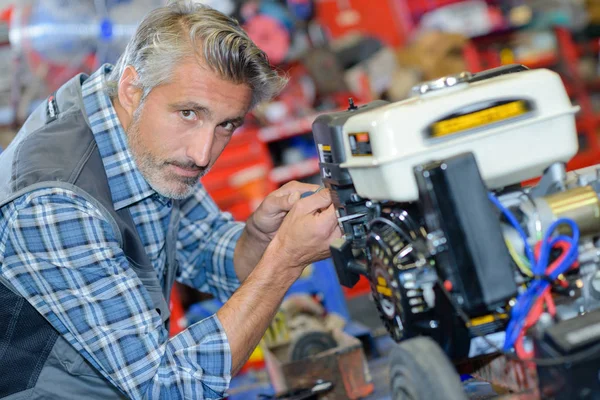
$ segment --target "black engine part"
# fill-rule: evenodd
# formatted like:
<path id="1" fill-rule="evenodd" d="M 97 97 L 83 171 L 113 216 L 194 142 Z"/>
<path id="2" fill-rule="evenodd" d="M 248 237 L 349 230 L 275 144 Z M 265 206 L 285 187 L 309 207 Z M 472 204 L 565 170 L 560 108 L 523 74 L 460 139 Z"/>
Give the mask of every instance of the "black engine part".
<path id="1" fill-rule="evenodd" d="M 415 168 L 415 174 L 419 190 L 419 196 L 427 229 L 432 237 L 433 251 L 441 278 L 445 281 L 458 305 L 472 318 L 493 312 L 517 294 L 513 264 L 503 239 L 498 215 L 488 197 L 488 191 L 480 175 L 476 160 L 472 153 L 466 153 L 438 162 L 434 162 Z"/>
<path id="2" fill-rule="evenodd" d="M 372 220 L 369 224 L 369 235 L 367 243 L 367 250 L 369 261 L 369 280 L 376 305 L 384 325 L 395 341 L 421 336 L 427 336 L 435 340 L 442 349 L 454 359 L 462 359 L 468 355 L 470 340 L 469 332 L 462 321 L 457 318 L 451 303 L 438 284 L 438 275 L 435 268 L 435 262 L 428 254 L 425 231 L 417 207 L 406 203 L 403 209 L 396 208 L 384 209 L 379 217 Z"/>
<path id="3" fill-rule="evenodd" d="M 399 224 L 399 217 L 411 218 L 405 210 L 393 209 L 384 213 L 369 223 L 369 234 L 367 242 L 369 280 L 374 298 L 384 324 L 394 340 L 399 341 L 404 338 L 413 336 L 415 332 L 411 329 L 415 321 L 431 319 L 432 310 L 424 298 L 422 289 L 417 281 L 417 274 L 422 272 L 419 267 L 425 267 L 427 261 L 423 252 L 425 241 L 420 229 L 408 228 Z"/>
<path id="4" fill-rule="evenodd" d="M 538 365 L 537 369 L 541 396 L 545 399 L 565 400 L 578 399 L 600 400 L 600 310 L 588 313 L 578 317 L 559 322 L 543 330 L 539 330 L 533 337 L 535 354 L 535 358 L 556 360 L 563 358 L 565 362 L 557 365 Z"/>
<path id="5" fill-rule="evenodd" d="M 357 107 L 351 102 L 348 110 L 321 115 L 314 122 L 312 128 L 313 136 L 317 147 L 321 177 L 325 187 L 331 190 L 332 199 L 341 221 L 342 227 L 345 234 L 345 240 L 337 243 L 330 249 L 339 280 L 343 286 L 352 287 L 358 282 L 360 267 L 356 268 L 356 258 L 360 262 L 366 243 L 366 224 L 370 211 L 366 206 L 366 200 L 359 197 L 356 192 L 350 175 L 347 169 L 339 167 L 346 161 L 343 138 L 343 126 L 348 119 L 357 114 L 383 106 L 390 103 L 383 101 L 374 101 L 363 106 Z"/>

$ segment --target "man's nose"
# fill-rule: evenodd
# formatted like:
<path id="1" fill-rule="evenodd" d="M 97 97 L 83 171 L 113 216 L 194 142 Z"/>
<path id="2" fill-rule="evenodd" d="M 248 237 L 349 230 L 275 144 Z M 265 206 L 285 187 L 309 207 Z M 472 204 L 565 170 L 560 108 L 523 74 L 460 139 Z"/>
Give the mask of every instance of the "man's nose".
<path id="1" fill-rule="evenodd" d="M 187 147 L 187 155 L 198 167 L 206 167 L 209 163 L 214 137 L 212 129 L 202 129 L 201 131 L 194 135 Z"/>

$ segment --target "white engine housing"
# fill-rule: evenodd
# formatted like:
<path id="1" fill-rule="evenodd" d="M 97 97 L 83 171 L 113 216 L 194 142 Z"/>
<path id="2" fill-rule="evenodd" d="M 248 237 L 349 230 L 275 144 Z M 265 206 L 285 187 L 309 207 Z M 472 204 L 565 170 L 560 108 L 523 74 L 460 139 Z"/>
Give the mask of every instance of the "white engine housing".
<path id="1" fill-rule="evenodd" d="M 547 69 L 537 69 L 503 75 L 472 83 L 462 83 L 423 94 L 356 115 L 348 119 L 343 128 L 346 161 L 340 167 L 348 168 L 358 194 L 364 198 L 402 202 L 418 200 L 418 191 L 413 172 L 413 167 L 432 161 L 440 160 L 465 152 L 473 152 L 486 185 L 492 190 L 540 176 L 547 167 L 555 162 L 568 162 L 579 149 L 574 115 L 579 109 L 572 105 L 559 75 Z"/>

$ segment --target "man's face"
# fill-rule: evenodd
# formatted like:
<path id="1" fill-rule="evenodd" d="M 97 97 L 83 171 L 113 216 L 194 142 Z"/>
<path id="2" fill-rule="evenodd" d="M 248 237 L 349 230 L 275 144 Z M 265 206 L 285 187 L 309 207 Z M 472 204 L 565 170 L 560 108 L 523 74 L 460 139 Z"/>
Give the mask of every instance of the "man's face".
<path id="1" fill-rule="evenodd" d="M 199 179 L 210 169 L 229 141 L 235 129 L 240 126 L 250 106 L 252 93 L 250 87 L 245 84 L 236 84 L 222 79 L 211 70 L 198 64 L 194 59 L 176 67 L 170 83 L 156 87 L 149 94 L 141 106 L 137 108 L 127 132 L 129 146 L 136 163 L 142 174 L 152 187 L 163 196 L 182 199 L 192 194 Z"/>

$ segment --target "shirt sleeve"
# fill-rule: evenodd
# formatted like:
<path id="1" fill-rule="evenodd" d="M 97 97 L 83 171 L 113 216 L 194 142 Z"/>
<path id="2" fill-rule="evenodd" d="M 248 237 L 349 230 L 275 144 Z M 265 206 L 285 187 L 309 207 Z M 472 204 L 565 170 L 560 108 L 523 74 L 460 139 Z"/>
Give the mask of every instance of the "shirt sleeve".
<path id="1" fill-rule="evenodd" d="M 233 221 L 231 214 L 220 211 L 218 207 L 204 189 L 200 188 L 194 195 L 180 204 L 181 219 L 177 245 L 178 253 L 179 270 L 178 281 L 206 293 L 210 293 L 224 303 L 239 286 L 240 282 L 234 268 L 234 250 L 245 224 Z"/>
<path id="2" fill-rule="evenodd" d="M 0 272 L 58 331 L 63 337 L 111 382 L 132 399 L 222 398 L 228 388 L 231 376 L 231 353 L 225 332 L 216 315 L 201 321 L 171 339 L 145 288 L 129 264 L 109 223 L 96 208 L 72 192 L 58 189 L 44 189 L 26 195 L 0 209 Z"/>

